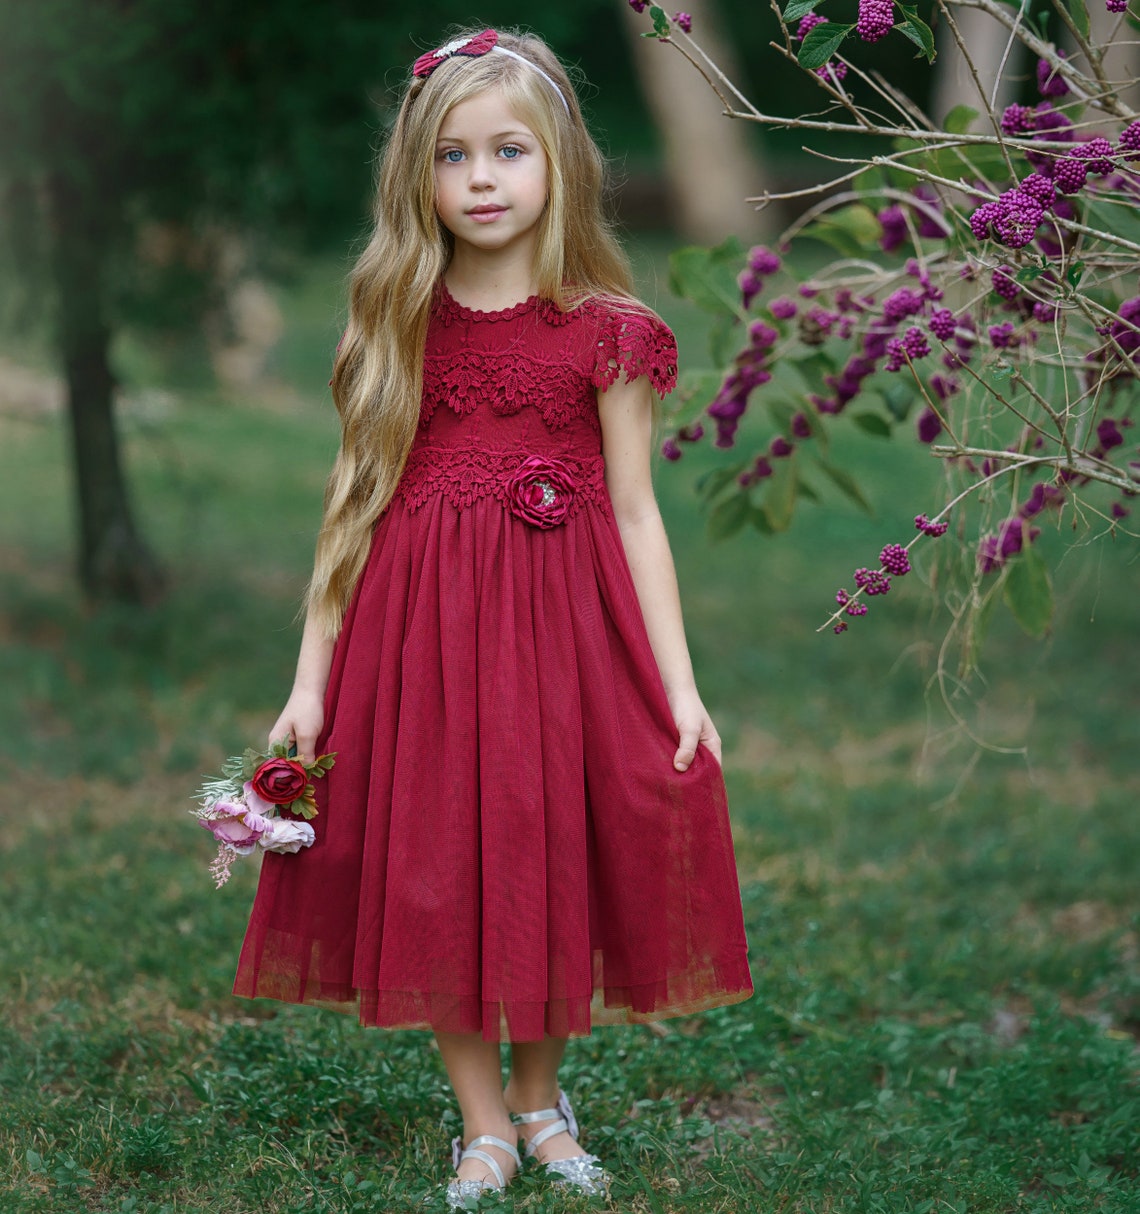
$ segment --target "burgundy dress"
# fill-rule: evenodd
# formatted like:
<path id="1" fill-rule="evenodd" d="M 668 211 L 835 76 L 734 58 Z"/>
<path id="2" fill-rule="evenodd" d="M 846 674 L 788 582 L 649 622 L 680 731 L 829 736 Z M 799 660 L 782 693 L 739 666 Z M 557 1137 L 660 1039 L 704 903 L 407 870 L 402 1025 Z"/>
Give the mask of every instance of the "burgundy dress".
<path id="1" fill-rule="evenodd" d="M 703 745 L 684 774 L 672 767 L 678 739 L 604 483 L 596 389 L 644 374 L 661 394 L 674 386 L 676 349 L 672 334 L 655 316 L 591 301 L 566 314 L 537 296 L 502 312 L 479 312 L 460 306 L 441 286 L 429 321 L 421 424 L 396 495 L 381 517 L 334 652 L 319 750 L 337 752 L 336 766 L 317 786 L 316 842 L 298 855 L 266 854 L 234 987 L 235 994 L 338 1007 L 370 1025 L 480 1033 L 489 1040 L 584 1036 L 594 1025 L 648 1021 L 741 1001 L 753 993 L 723 778 L 716 760 Z"/>

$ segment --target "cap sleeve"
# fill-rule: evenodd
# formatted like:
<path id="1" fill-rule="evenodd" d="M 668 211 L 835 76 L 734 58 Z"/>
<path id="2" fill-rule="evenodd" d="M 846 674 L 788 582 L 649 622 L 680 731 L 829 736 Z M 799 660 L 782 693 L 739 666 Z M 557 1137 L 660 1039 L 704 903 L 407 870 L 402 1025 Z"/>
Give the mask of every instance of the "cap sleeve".
<path id="1" fill-rule="evenodd" d="M 593 379 L 594 386 L 604 391 L 617 381 L 622 370 L 628 382 L 645 374 L 659 396 L 664 396 L 675 387 L 677 372 L 677 345 L 672 331 L 653 312 L 609 312 L 603 317 L 596 344 L 596 358 Z"/>

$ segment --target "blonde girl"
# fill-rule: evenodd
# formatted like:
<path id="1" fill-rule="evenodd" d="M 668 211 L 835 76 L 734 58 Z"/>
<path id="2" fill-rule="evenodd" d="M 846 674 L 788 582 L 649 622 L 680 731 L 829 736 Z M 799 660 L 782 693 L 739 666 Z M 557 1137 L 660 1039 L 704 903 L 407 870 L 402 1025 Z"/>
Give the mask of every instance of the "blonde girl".
<path id="1" fill-rule="evenodd" d="M 554 1184 L 602 1195 L 613 1178 L 578 1142 L 578 1125 L 557 1073 L 567 1041 L 603 1024 L 648 1022 L 746 999 L 752 992 L 717 734 L 693 682 L 673 565 L 650 479 L 654 403 L 676 380 L 676 344 L 664 323 L 631 296 L 629 268 L 601 213 L 602 163 L 562 64 L 537 37 L 473 30 L 417 60 L 380 166 L 372 239 L 351 274 L 349 319 L 330 381 L 343 435 L 328 485 L 294 687 L 270 736 L 290 736 L 304 757 L 335 750 L 338 762 L 317 790 L 316 843 L 300 855 L 266 855 L 234 991 L 352 1011 L 363 1024 L 434 1032 L 463 1118 L 444 1199 L 453 1208 L 486 1189 L 504 1190 L 521 1165 L 518 1140 Z M 510 1076 L 503 1087 L 499 1044 L 510 1042 Z"/>

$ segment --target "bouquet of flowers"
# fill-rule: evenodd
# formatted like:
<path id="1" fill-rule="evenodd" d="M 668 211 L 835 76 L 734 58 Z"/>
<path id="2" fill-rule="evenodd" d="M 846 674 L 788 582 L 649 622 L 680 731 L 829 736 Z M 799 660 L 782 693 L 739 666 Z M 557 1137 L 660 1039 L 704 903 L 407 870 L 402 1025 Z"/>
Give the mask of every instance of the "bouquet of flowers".
<path id="1" fill-rule="evenodd" d="M 314 842 L 314 831 L 308 821 L 280 816 L 282 809 L 308 820 L 317 815 L 312 780 L 322 778 L 334 764 L 335 753 L 321 755 L 309 764 L 293 756 L 287 742 L 273 742 L 265 754 L 250 749 L 224 762 L 221 776 L 206 779 L 196 794 L 199 805 L 193 812 L 201 826 L 211 832 L 218 844 L 218 853 L 209 870 L 219 888 L 228 881 L 235 858 L 253 853 L 257 849 L 293 854 Z"/>

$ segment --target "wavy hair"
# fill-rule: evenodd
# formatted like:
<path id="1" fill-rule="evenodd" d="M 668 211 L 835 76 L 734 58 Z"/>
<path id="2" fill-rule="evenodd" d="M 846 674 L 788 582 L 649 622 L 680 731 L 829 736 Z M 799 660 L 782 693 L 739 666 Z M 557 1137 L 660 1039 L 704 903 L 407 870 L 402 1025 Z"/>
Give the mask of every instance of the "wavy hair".
<path id="1" fill-rule="evenodd" d="M 333 367 L 332 394 L 341 422 L 341 443 L 325 489 L 323 517 L 305 607 L 326 638 L 335 638 L 367 558 L 375 523 L 393 497 L 416 432 L 420 411 L 424 349 L 432 298 L 455 244 L 436 214 L 435 145 L 444 119 L 453 106 L 489 89 L 500 89 L 511 108 L 536 135 L 548 159 L 549 201 L 539 222 L 534 271 L 538 293 L 567 310 L 590 298 L 606 298 L 644 312 L 632 295 L 629 265 L 602 211 L 603 157 L 584 125 L 578 101 L 565 69 L 543 41 L 531 35 L 500 33 L 499 44 L 533 61 L 559 85 L 570 112 L 539 73 L 510 56 L 492 53 L 477 58 L 456 56 L 442 62 L 427 79 L 412 78 L 379 161 L 371 238 L 349 275 L 349 318 Z M 455 37 L 471 36 L 480 31 L 459 30 Z"/>

